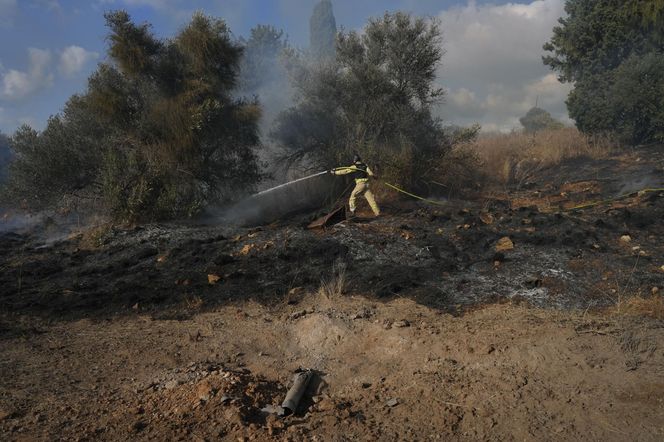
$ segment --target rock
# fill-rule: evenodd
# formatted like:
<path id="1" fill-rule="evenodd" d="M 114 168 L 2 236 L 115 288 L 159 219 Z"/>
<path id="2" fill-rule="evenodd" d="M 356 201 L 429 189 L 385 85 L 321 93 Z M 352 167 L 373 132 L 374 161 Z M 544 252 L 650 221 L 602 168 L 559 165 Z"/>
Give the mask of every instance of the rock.
<path id="1" fill-rule="evenodd" d="M 632 239 L 630 235 L 623 235 L 620 237 L 620 241 L 624 243 L 628 243 L 631 242 Z"/>
<path id="2" fill-rule="evenodd" d="M 540 287 L 542 285 L 542 281 L 539 277 L 535 276 L 529 276 L 524 282 L 525 287 L 528 288 L 532 289 Z"/>
<path id="3" fill-rule="evenodd" d="M 363 308 L 352 316 L 353 321 L 354 320 L 361 319 L 366 319 L 370 317 L 372 313 L 369 309 L 365 308 Z"/>
<path id="4" fill-rule="evenodd" d="M 231 408 L 232 409 L 227 409 L 224 413 L 224 417 L 228 423 L 232 425 L 236 425 L 240 427 L 244 427 L 244 421 L 239 411 L 235 409 Z"/>
<path id="5" fill-rule="evenodd" d="M 303 287 L 294 287 L 289 290 L 288 293 L 289 296 L 297 296 L 301 295 L 305 292 L 305 288 Z"/>
<path id="6" fill-rule="evenodd" d="M 317 409 L 320 411 L 331 411 L 335 409 L 335 405 L 333 401 L 328 397 L 324 397 L 317 405 Z"/>
<path id="7" fill-rule="evenodd" d="M 209 400 L 212 395 L 212 389 L 209 383 L 205 382 L 199 385 L 197 389 L 197 396 L 198 400 L 202 402 L 205 402 L 210 401 Z"/>
<path id="8" fill-rule="evenodd" d="M 239 254 L 245 256 L 251 252 L 256 246 L 257 245 L 253 244 L 249 243 L 250 244 L 245 244 L 240 251 Z"/>
<path id="9" fill-rule="evenodd" d="M 652 295 L 657 295 L 659 292 L 659 288 L 657 287 L 653 287 L 651 290 Z"/>
<path id="10" fill-rule="evenodd" d="M 166 390 L 170 390 L 176 388 L 179 384 L 177 380 L 170 380 L 172 381 L 168 381 L 164 386 L 164 387 Z"/>
<path id="11" fill-rule="evenodd" d="M 295 312 L 289 315 L 289 319 L 291 320 L 295 320 L 305 316 L 309 313 L 307 310 L 300 310 L 302 311 Z"/>
<path id="12" fill-rule="evenodd" d="M 392 398 L 386 402 L 386 405 L 389 407 L 394 407 L 398 405 L 399 403 L 398 399 L 394 398 Z"/>
<path id="13" fill-rule="evenodd" d="M 487 212 L 482 212 L 484 213 L 480 213 L 479 217 L 482 222 L 487 225 L 489 225 L 493 224 L 494 220 L 494 216 Z"/>
<path id="14" fill-rule="evenodd" d="M 402 328 L 409 327 L 410 325 L 409 321 L 408 321 L 404 319 L 403 320 L 397 321 L 392 325 L 395 327 Z"/>
<path id="15" fill-rule="evenodd" d="M 219 280 L 220 282 L 221 277 L 215 274 L 208 274 L 207 276 L 209 285 L 215 285 Z"/>
<path id="16" fill-rule="evenodd" d="M 514 245 L 512 241 L 509 237 L 504 237 L 500 239 L 499 239 L 497 243 L 496 242 L 495 250 L 498 252 L 502 252 L 512 250 L 514 249 Z"/>
<path id="17" fill-rule="evenodd" d="M 664 272 L 664 266 L 663 264 L 660 268 L 661 271 Z"/>
<path id="18" fill-rule="evenodd" d="M 278 405 L 274 405 L 270 404 L 262 408 L 261 411 L 268 414 L 274 415 L 283 416 L 285 411 L 284 408 Z"/>

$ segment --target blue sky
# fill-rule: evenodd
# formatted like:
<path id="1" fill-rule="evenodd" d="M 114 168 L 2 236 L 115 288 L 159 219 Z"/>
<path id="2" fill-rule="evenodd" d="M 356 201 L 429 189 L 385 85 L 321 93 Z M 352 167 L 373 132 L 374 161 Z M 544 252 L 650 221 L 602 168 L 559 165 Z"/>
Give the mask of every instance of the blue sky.
<path id="1" fill-rule="evenodd" d="M 308 40 L 308 20 L 316 0 L 0 0 L 0 130 L 10 134 L 23 122 L 41 130 L 49 116 L 58 112 L 71 94 L 85 90 L 87 77 L 104 58 L 106 45 L 103 12 L 112 9 L 127 9 L 135 21 L 151 23 L 157 36 L 170 36 L 185 24 L 193 11 L 199 10 L 225 19 L 236 36 L 246 35 L 255 24 L 271 24 L 284 29 L 293 45 L 305 47 Z M 439 18 L 443 24 L 445 55 L 439 74 L 439 84 L 447 90 L 447 99 L 439 110 L 447 121 L 462 124 L 480 122 L 487 129 L 507 130 L 518 125 L 518 120 L 538 98 L 541 105 L 561 119 L 567 118 L 564 102 L 569 86 L 560 85 L 541 62 L 541 46 L 549 37 L 556 20 L 563 12 L 563 0 L 537 0 L 517 2 L 491 1 L 417 0 L 332 0 L 338 25 L 348 29 L 361 29 L 367 18 L 388 11 L 400 10 Z"/>

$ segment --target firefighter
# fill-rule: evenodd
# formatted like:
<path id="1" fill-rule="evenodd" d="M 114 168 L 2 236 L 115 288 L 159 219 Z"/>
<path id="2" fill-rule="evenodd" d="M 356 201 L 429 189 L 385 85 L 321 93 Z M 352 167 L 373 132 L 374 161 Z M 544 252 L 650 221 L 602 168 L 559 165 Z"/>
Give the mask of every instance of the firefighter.
<path id="1" fill-rule="evenodd" d="M 356 184 L 350 196 L 349 202 L 351 217 L 355 215 L 356 205 L 356 200 L 359 195 L 363 195 L 369 204 L 375 216 L 380 215 L 380 210 L 370 189 L 368 179 L 375 176 L 371 170 L 362 160 L 360 156 L 356 154 L 354 157 L 352 166 L 342 167 L 330 170 L 330 173 L 334 175 L 343 175 L 352 174 Z"/>

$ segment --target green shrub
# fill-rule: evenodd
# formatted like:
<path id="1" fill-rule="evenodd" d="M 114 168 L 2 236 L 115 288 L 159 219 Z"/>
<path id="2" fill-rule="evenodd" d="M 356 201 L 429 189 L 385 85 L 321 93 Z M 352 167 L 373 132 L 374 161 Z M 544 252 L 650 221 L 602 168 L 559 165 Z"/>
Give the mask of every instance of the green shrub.
<path id="1" fill-rule="evenodd" d="M 166 219 L 193 215 L 209 204 L 229 200 L 249 189 L 262 178 L 254 149 L 259 145 L 257 122 L 261 115 L 256 103 L 233 98 L 242 48 L 233 41 L 225 22 L 196 13 L 190 23 L 171 39 L 158 40 L 153 36 L 148 25 L 135 25 L 124 10 L 105 14 L 109 29 L 109 63 L 101 64 L 89 78 L 87 91 L 82 96 L 74 96 L 68 101 L 62 114 L 51 118 L 43 132 L 39 133 L 27 127 L 19 129 L 12 139 L 17 158 L 12 164 L 9 190 L 16 199 L 24 199 L 37 208 L 55 205 L 64 197 L 82 194 L 100 201 L 103 208 L 119 220 Z"/>

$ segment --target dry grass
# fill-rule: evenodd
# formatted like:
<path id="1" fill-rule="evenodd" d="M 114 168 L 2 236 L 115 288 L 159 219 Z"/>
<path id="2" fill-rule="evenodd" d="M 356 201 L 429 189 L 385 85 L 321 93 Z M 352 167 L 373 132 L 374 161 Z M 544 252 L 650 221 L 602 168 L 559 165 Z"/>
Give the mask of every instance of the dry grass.
<path id="1" fill-rule="evenodd" d="M 321 284 L 318 290 L 318 295 L 321 296 L 328 301 L 335 301 L 339 300 L 345 291 L 347 282 L 346 275 L 346 265 L 343 261 L 337 260 L 333 265 L 331 277 L 321 280 Z"/>
<path id="2" fill-rule="evenodd" d="M 664 319 L 664 297 L 657 295 L 647 297 L 637 296 L 622 299 L 614 306 L 609 309 L 609 313 L 621 315 L 645 317 L 656 319 Z"/>
<path id="3" fill-rule="evenodd" d="M 197 310 L 201 308 L 203 306 L 204 302 L 202 298 L 200 296 L 196 295 L 187 295 L 184 300 L 184 303 L 187 309 L 192 310 Z"/>
<path id="4" fill-rule="evenodd" d="M 553 130 L 541 131 L 534 134 L 529 134 L 522 132 L 515 132 L 507 134 L 494 134 L 481 136 L 478 140 L 466 147 L 476 154 L 481 161 L 481 168 L 488 180 L 496 184 L 520 186 L 535 176 L 537 172 L 544 168 L 558 164 L 564 160 L 579 157 L 587 157 L 598 159 L 606 157 L 614 148 L 613 142 L 606 138 L 594 138 L 583 135 L 576 128 L 564 128 Z"/>
<path id="5" fill-rule="evenodd" d="M 104 238 L 111 232 L 113 227 L 112 223 L 105 222 L 103 223 L 94 225 L 91 227 L 85 228 L 80 231 L 71 233 L 70 237 L 79 237 L 79 246 L 81 249 L 90 250 L 96 249 L 102 246 Z"/>

